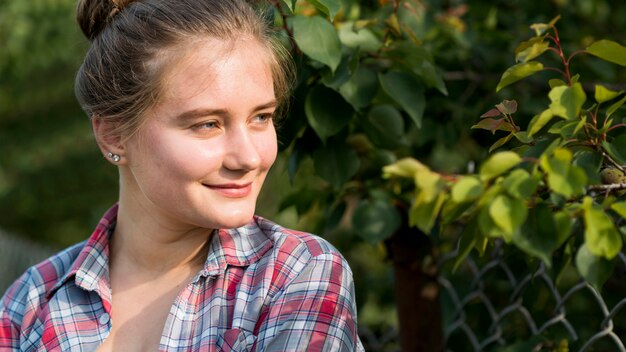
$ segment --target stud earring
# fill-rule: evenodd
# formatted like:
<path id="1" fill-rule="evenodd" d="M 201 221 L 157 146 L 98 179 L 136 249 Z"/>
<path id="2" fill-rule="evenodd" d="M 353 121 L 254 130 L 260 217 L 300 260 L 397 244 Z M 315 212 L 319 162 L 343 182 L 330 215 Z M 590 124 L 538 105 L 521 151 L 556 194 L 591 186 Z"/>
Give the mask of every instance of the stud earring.
<path id="1" fill-rule="evenodd" d="M 114 154 L 111 152 L 110 152 L 106 155 L 114 162 L 119 162 L 120 160 L 120 156 L 116 154 Z"/>

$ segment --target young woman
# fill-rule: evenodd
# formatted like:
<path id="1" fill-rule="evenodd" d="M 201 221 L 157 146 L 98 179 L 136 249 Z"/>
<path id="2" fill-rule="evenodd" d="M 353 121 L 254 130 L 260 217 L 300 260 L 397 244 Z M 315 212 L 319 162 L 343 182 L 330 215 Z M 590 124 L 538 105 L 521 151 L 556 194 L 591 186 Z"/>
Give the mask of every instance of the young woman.
<path id="1" fill-rule="evenodd" d="M 0 302 L 0 350 L 43 351 L 345 351 L 362 350 L 357 334 L 352 274 L 344 258 L 320 237 L 287 229 L 254 215 L 256 200 L 267 173 L 276 158 L 277 148 L 274 120 L 287 97 L 291 71 L 288 54 L 273 40 L 263 19 L 243 0 L 80 0 L 77 13 L 78 21 L 92 44 L 76 77 L 76 96 L 91 120 L 96 140 L 104 156 L 119 169 L 119 201 L 104 216 L 90 238 L 29 269 L 6 293 Z"/>

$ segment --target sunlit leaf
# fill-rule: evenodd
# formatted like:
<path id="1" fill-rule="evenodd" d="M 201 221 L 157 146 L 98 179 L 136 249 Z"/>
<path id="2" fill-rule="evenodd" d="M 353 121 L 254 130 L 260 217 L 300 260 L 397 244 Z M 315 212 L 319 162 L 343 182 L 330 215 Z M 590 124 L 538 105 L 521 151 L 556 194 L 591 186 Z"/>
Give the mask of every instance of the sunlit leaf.
<path id="1" fill-rule="evenodd" d="M 539 56 L 545 52 L 549 49 L 549 43 L 543 41 L 533 42 L 531 46 L 521 48 L 521 50 L 516 50 L 516 61 L 521 62 L 528 62 L 534 59 Z M 517 48 L 520 49 L 520 47 Z"/>
<path id="2" fill-rule="evenodd" d="M 502 185 L 506 192 L 512 196 L 519 199 L 526 199 L 530 197 L 536 190 L 539 184 L 539 180 L 531 176 L 526 170 L 520 169 L 516 169 L 511 172 L 503 181 Z"/>
<path id="3" fill-rule="evenodd" d="M 561 86 L 553 88 L 550 92 L 549 95 L 551 102 L 550 109 L 554 115 L 560 116 L 570 120 L 577 118 L 586 99 L 586 95 L 580 83 L 576 83 L 570 87 L 566 86 Z"/>
<path id="4" fill-rule="evenodd" d="M 626 66 L 626 47 L 623 46 L 613 41 L 603 39 L 595 42 L 585 49 L 587 52 L 604 60 L 610 62 L 623 66 Z"/>
<path id="5" fill-rule="evenodd" d="M 537 115 L 529 122 L 528 131 L 529 136 L 532 136 L 539 132 L 542 128 L 550 122 L 554 116 L 554 115 L 550 109 L 547 109 Z"/>
<path id="6" fill-rule="evenodd" d="M 624 91 L 623 90 L 619 91 L 613 91 L 601 85 L 596 85 L 595 88 L 595 99 L 598 103 L 602 103 L 613 99 L 624 93 Z"/>
<path id="7" fill-rule="evenodd" d="M 516 133 L 512 132 L 506 136 L 501 138 L 498 140 L 492 145 L 490 147 L 488 151 L 490 153 L 497 149 L 505 144 L 513 138 L 515 134 Z"/>
<path id="8" fill-rule="evenodd" d="M 511 237 L 516 230 L 524 223 L 528 212 L 528 209 L 522 201 L 518 199 L 509 197 L 504 195 L 500 195 L 494 199 L 489 208 L 489 213 L 493 221 L 507 236 Z"/>
<path id="9" fill-rule="evenodd" d="M 535 61 L 520 63 L 513 66 L 506 70 L 502 76 L 496 88 L 496 92 L 500 91 L 500 90 L 509 85 L 540 71 L 543 69 L 543 64 Z"/>
<path id="10" fill-rule="evenodd" d="M 611 205 L 611 209 L 621 216 L 622 218 L 626 219 L 626 202 L 622 201 L 624 202 L 618 202 L 614 203 Z"/>
<path id="11" fill-rule="evenodd" d="M 429 170 L 426 166 L 418 161 L 412 158 L 404 158 L 399 160 L 393 164 L 383 167 L 383 177 L 388 178 L 393 177 L 414 178 L 417 172 L 424 170 Z"/>
<path id="12" fill-rule="evenodd" d="M 554 151 L 551 155 L 543 155 L 540 159 L 540 164 L 542 168 L 548 175 L 548 186 L 555 192 L 562 195 L 567 198 L 584 193 L 587 180 L 585 171 L 579 167 L 572 165 L 572 160 L 573 156 L 571 150 L 560 148 Z"/>
<path id="13" fill-rule="evenodd" d="M 472 176 L 467 176 L 461 178 L 452 188 L 451 192 L 452 200 L 458 203 L 474 201 L 481 195 L 484 189 L 484 186 L 482 181 L 476 177 Z"/>
<path id="14" fill-rule="evenodd" d="M 492 156 L 481 166 L 480 171 L 480 176 L 482 180 L 488 180 L 493 178 L 509 170 L 517 165 L 521 162 L 521 157 L 517 154 L 513 152 L 509 151 L 496 153 Z"/>
<path id="15" fill-rule="evenodd" d="M 618 231 L 615 227 L 611 218 L 601 209 L 593 205 L 590 197 L 586 197 L 583 203 L 585 226 L 585 244 L 591 253 L 597 256 L 603 257 L 610 260 L 614 258 L 620 251 L 622 247 L 622 240 Z"/>

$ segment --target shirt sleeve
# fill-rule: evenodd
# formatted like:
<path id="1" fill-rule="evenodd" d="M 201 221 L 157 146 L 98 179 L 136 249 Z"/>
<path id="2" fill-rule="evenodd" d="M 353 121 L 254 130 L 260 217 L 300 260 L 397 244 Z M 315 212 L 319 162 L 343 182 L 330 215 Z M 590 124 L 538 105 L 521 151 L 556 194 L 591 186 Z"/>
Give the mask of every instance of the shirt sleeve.
<path id="1" fill-rule="evenodd" d="M 0 300 L 0 350 L 20 350 L 20 341 L 21 323 L 23 319 L 28 293 L 28 285 L 30 274 L 26 271 L 18 280 L 12 284 Z"/>
<path id="2" fill-rule="evenodd" d="M 324 253 L 312 258 L 295 277 L 273 299 L 262 321 L 257 337 L 256 351 L 362 351 L 363 349 L 357 334 L 356 311 L 352 273 L 346 261 L 337 253 Z"/>

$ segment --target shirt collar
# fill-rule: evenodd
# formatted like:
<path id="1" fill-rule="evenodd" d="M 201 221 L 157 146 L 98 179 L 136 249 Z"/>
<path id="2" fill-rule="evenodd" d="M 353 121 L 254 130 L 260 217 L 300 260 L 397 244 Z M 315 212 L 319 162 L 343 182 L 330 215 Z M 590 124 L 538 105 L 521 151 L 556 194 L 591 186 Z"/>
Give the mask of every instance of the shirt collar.
<path id="1" fill-rule="evenodd" d="M 118 208 L 117 203 L 107 211 L 99 222 L 92 234 L 86 242 L 67 272 L 57 283 L 47 295 L 50 296 L 65 283 L 74 277 L 76 285 L 88 291 L 96 291 L 105 302 L 105 306 L 110 305 L 111 297 L 109 279 L 109 238 L 116 222 Z"/>
<path id="2" fill-rule="evenodd" d="M 225 270 L 228 265 L 241 267 L 249 265 L 257 261 L 273 246 L 272 235 L 278 225 L 260 217 L 255 216 L 248 224 L 234 229 L 218 229 L 214 234 L 203 269 L 198 276 L 214 276 Z M 109 277 L 109 241 L 110 235 L 115 226 L 118 208 L 117 204 L 108 210 L 102 218 L 78 255 L 69 270 L 55 285 L 48 294 L 49 297 L 66 282 L 75 276 L 76 285 L 88 291 L 96 291 L 105 302 L 105 306 L 109 305 L 111 300 Z"/>
<path id="3" fill-rule="evenodd" d="M 214 234 L 203 270 L 200 274 L 202 276 L 214 276 L 225 270 L 226 266 L 230 266 L 245 267 L 259 260 L 273 245 L 271 237 L 272 227 L 276 225 L 260 217 L 256 216 L 248 224 L 238 228 L 232 229 L 219 229 Z"/>

